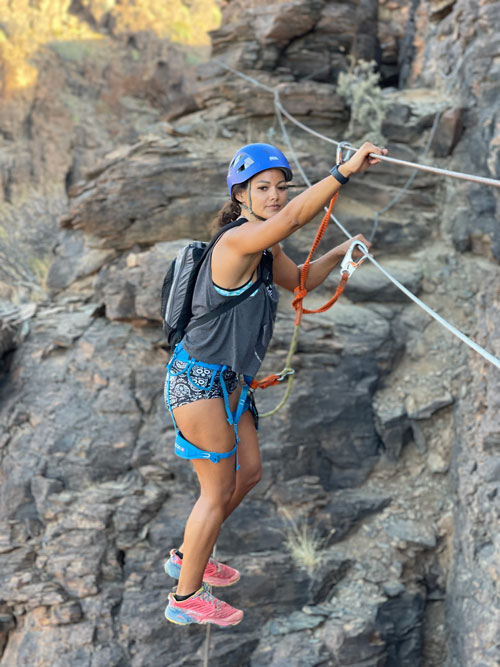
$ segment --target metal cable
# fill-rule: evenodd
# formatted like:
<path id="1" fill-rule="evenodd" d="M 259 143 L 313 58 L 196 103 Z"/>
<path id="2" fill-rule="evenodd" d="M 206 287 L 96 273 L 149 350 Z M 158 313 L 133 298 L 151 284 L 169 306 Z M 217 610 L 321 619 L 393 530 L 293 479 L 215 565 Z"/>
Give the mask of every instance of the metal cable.
<path id="1" fill-rule="evenodd" d="M 500 360 L 480 346 L 433 310 L 411 292 L 378 263 L 369 253 L 366 257 L 400 290 L 439 323 L 484 358 L 500 370 Z M 279 92 L 270 88 L 224 64 L 226 68 L 257 85 L 273 93 L 276 112 L 285 141 L 290 149 L 291 155 L 305 183 L 310 187 L 311 183 L 304 171 L 293 148 L 291 141 L 282 118 L 279 112 L 310 133 L 337 145 L 341 143 L 317 133 L 293 118 L 282 106 L 279 100 Z M 470 177 L 466 174 L 461 174 L 431 167 L 422 167 L 426 170 L 430 170 L 447 175 L 456 174 L 460 178 L 476 181 L 475 177 Z M 350 233 L 332 213 L 331 218 L 347 238 L 353 238 Z M 389 161 L 417 168 L 423 166 L 391 158 Z M 492 179 L 482 179 L 490 182 L 500 188 L 500 181 L 492 181 Z M 377 158 L 388 157 L 371 154 Z"/>
<path id="2" fill-rule="evenodd" d="M 500 369 L 500 360 L 465 335 L 453 325 L 447 321 L 423 302 L 396 279 L 369 254 L 365 255 L 387 278 L 407 296 L 438 322 L 474 350 L 499 369 Z M 331 218 L 347 238 L 353 238 L 351 233 L 346 229 L 332 212 Z M 306 184 L 310 187 L 310 182 L 304 172 L 294 150 L 291 154 L 298 169 L 305 179 Z M 292 145 L 289 136 L 283 123 L 282 128 L 287 145 Z"/>
<path id="3" fill-rule="evenodd" d="M 387 156 L 372 153 L 368 155 L 380 160 L 410 168 L 432 173 L 440 174 L 445 176 L 500 188 L 500 180 L 449 170 L 428 165 L 424 165 L 394 158 Z M 322 134 L 316 131 L 299 121 L 293 116 L 282 106 L 281 102 L 275 100 L 275 106 L 278 106 L 282 114 L 299 127 L 310 134 L 337 146 L 341 143 Z M 213 60 L 226 69 L 236 74 L 240 77 L 265 90 L 274 96 L 279 95 L 278 91 L 237 70 L 217 59 Z M 355 147 L 352 147 L 353 150 L 359 150 Z"/>

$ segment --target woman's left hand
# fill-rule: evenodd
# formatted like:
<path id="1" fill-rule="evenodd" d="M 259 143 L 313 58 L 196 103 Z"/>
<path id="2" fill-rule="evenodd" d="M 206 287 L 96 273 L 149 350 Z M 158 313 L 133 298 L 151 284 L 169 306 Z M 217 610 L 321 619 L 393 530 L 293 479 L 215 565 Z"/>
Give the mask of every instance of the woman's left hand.
<path id="1" fill-rule="evenodd" d="M 365 142 L 354 154 L 351 158 L 345 162 L 341 163 L 339 171 L 345 176 L 349 177 L 357 173 L 365 171 L 370 167 L 379 163 L 381 160 L 373 156 L 378 154 L 384 157 L 388 152 L 386 148 L 380 148 L 369 142 Z"/>
<path id="2" fill-rule="evenodd" d="M 337 246 L 336 250 L 343 256 L 347 253 L 353 242 L 356 240 L 360 241 L 365 244 L 369 251 L 372 245 L 362 234 L 358 234 L 354 236 L 338 246 Z M 353 259 L 359 258 L 363 256 L 363 252 L 357 247 L 355 247 L 352 255 Z"/>

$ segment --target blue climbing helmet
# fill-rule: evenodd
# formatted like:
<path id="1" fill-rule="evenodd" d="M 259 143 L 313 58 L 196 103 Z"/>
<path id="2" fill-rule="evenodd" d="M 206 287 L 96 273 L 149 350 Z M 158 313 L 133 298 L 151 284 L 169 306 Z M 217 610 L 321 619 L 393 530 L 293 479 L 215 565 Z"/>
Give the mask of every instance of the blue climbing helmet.
<path id="1" fill-rule="evenodd" d="M 286 181 L 290 181 L 293 175 L 288 161 L 282 152 L 272 145 L 263 143 L 253 143 L 242 147 L 236 152 L 229 165 L 227 179 L 229 194 L 231 197 L 233 186 L 245 182 L 257 174 L 268 169 L 275 168 L 280 168 L 284 173 Z"/>

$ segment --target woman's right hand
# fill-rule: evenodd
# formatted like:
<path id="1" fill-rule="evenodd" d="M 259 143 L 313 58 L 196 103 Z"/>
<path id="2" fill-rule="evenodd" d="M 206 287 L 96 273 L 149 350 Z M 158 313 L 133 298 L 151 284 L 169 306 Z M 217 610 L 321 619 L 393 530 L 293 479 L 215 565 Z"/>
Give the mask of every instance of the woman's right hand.
<path id="1" fill-rule="evenodd" d="M 370 156 L 371 153 L 382 155 L 386 155 L 388 151 L 384 148 L 380 148 L 369 142 L 365 142 L 351 158 L 339 166 L 339 170 L 343 176 L 349 177 L 355 174 L 367 170 L 369 167 L 379 163 L 381 160 Z"/>

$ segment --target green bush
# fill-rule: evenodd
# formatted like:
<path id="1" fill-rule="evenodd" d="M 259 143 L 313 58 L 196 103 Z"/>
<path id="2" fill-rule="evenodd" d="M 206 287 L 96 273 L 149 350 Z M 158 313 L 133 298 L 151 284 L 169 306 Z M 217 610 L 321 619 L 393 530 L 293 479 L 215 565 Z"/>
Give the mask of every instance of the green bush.
<path id="1" fill-rule="evenodd" d="M 337 85 L 337 93 L 344 98 L 350 109 L 350 118 L 347 130 L 347 140 L 354 144 L 369 141 L 382 146 L 386 142 L 382 132 L 382 125 L 388 106 L 382 95 L 382 91 L 379 85 L 380 76 L 375 70 L 377 64 L 373 61 L 355 61 L 351 55 L 349 71 L 340 73 Z"/>

